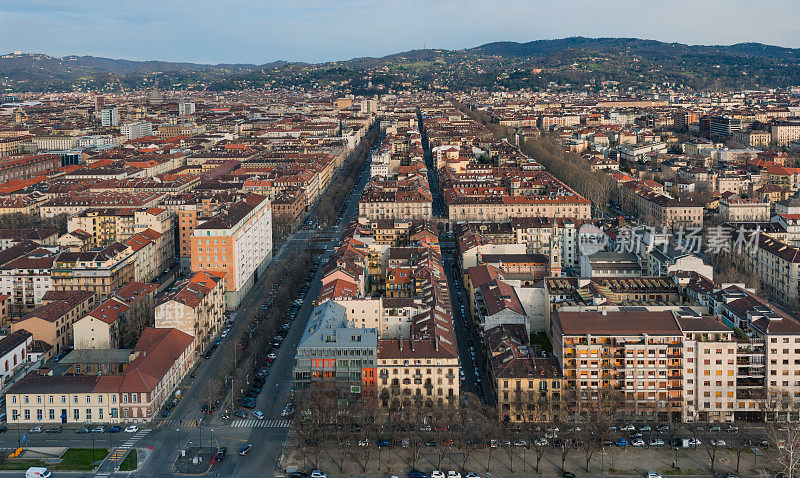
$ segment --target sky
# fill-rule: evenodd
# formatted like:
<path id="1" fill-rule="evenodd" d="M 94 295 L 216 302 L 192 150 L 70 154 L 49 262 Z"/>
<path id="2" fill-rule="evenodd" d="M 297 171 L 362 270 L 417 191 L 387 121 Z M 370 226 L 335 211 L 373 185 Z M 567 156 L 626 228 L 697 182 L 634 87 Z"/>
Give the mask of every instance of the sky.
<path id="1" fill-rule="evenodd" d="M 203 63 L 265 63 L 277 60 L 321 62 L 390 54 L 420 48 L 463 49 L 495 41 L 527 41 L 575 36 L 600 37 L 632 37 L 693 44 L 725 44 L 753 42 L 800 48 L 800 0 L 561 0 L 281 0 L 0 0 L 0 54 L 16 50 L 60 56 L 75 54 L 138 60 L 189 61 Z"/>

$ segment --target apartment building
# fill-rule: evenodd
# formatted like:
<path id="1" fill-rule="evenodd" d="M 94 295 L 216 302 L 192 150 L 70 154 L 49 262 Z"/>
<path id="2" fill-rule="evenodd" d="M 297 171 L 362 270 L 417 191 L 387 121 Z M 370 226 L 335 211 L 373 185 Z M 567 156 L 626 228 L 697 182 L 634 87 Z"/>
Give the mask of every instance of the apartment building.
<path id="1" fill-rule="evenodd" d="M 157 285 L 138 282 L 131 282 L 115 292 L 112 296 L 101 303 L 82 318 L 78 319 L 73 325 L 74 343 L 74 349 L 111 349 L 132 347 L 135 342 L 136 337 L 131 337 L 129 330 L 135 330 L 138 324 L 148 324 L 154 307 L 154 301 Z"/>
<path id="2" fill-rule="evenodd" d="M 770 203 L 767 201 L 758 201 L 751 199 L 747 199 L 723 196 L 719 201 L 719 212 L 721 220 L 727 222 L 768 222 L 771 215 Z"/>
<path id="3" fill-rule="evenodd" d="M 620 410 L 638 418 L 681 419 L 683 408 L 683 382 L 682 333 L 672 311 L 640 311 L 630 307 L 621 307 L 616 310 L 590 310 L 563 306 L 552 317 L 551 333 L 555 355 L 564 376 L 564 405 L 571 410 L 580 410 L 586 400 L 599 399 L 606 390 L 619 392 L 621 399 Z"/>
<path id="4" fill-rule="evenodd" d="M 93 308 L 96 301 L 95 294 L 90 291 L 49 291 L 43 297 L 43 304 L 25 315 L 20 319 L 11 323 L 12 332 L 25 330 L 33 334 L 33 340 L 40 340 L 50 345 L 55 353 L 59 353 L 73 345 L 73 326 L 76 321 L 82 318 Z"/>
<path id="5" fill-rule="evenodd" d="M 203 352 L 220 329 L 224 322 L 225 300 L 225 273 L 197 272 L 190 279 L 180 284 L 170 293 L 161 298 L 155 308 L 155 327 L 160 328 L 175 328 L 195 338 L 195 349 L 198 354 Z"/>
<path id="6" fill-rule="evenodd" d="M 87 252 L 62 252 L 55 261 L 51 274 L 54 291 L 85 290 L 97 295 L 98 300 L 106 299 L 112 292 L 133 281 L 135 276 L 133 253 L 129 247 L 119 243 L 112 243 L 106 247 L 94 249 Z"/>
<path id="7" fill-rule="evenodd" d="M 230 205 L 226 211 L 198 225 L 194 230 L 191 239 L 191 268 L 193 272 L 206 272 L 221 273 L 225 274 L 226 294 L 226 305 L 229 310 L 236 308 L 253 283 L 256 274 L 263 273 L 272 256 L 272 214 L 270 202 L 265 196 L 251 194 L 242 200 Z"/>
<path id="8" fill-rule="evenodd" d="M 687 422 L 730 422 L 734 420 L 737 407 L 737 386 L 739 366 L 738 347 L 732 329 L 717 319 L 710 316 L 677 317 L 678 324 L 683 334 L 683 381 L 684 401 L 683 420 Z"/>
<path id="9" fill-rule="evenodd" d="M 800 139 L 800 122 L 794 121 L 779 121 L 772 124 L 771 129 L 771 139 L 777 146 L 786 146 L 793 141 Z"/>
<path id="10" fill-rule="evenodd" d="M 351 394 L 367 403 L 375 403 L 377 396 L 377 387 L 378 371 L 377 367 L 378 329 L 373 327 L 363 327 L 349 318 L 346 307 L 332 301 L 328 301 L 314 308 L 298 345 L 293 373 L 295 390 L 301 390 L 313 384 L 328 389 L 338 388 L 349 390 Z"/>
<path id="11" fill-rule="evenodd" d="M 766 289 L 775 295 L 778 299 L 788 303 L 796 303 L 800 299 L 798 287 L 800 283 L 800 248 L 796 247 L 761 233 L 758 238 L 758 247 L 750 248 L 748 256 L 754 272 L 761 279 Z"/>
<path id="12" fill-rule="evenodd" d="M 121 374 L 95 375 L 46 375 L 30 374 L 12 386 L 6 394 L 6 399 L 9 422 L 21 424 L 82 424 L 95 422 L 115 424 L 132 423 L 147 423 L 156 417 L 161 407 L 172 395 L 182 380 L 195 364 L 194 338 L 175 329 L 161 329 L 146 327 L 133 350 L 133 358 Z"/>
<path id="13" fill-rule="evenodd" d="M 560 417 L 563 390 L 562 386 L 563 378 L 557 362 L 553 357 L 536 357 L 537 350 L 532 350 L 528 342 L 528 334 L 524 327 L 512 324 L 505 324 L 486 330 L 484 341 L 488 357 L 488 370 L 498 403 L 497 409 L 500 421 L 515 423 L 548 422 Z"/>

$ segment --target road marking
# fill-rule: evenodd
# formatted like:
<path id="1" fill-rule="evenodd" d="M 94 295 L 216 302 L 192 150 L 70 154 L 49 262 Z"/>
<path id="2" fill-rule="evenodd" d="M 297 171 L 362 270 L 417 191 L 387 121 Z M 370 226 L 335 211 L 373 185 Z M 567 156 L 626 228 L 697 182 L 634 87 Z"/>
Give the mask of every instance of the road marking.
<path id="1" fill-rule="evenodd" d="M 240 420 L 234 421 L 231 425 L 232 427 L 241 428 L 247 427 L 248 428 L 253 428 L 257 427 L 262 428 L 287 428 L 290 426 L 290 422 L 287 420 L 265 420 L 250 419 L 246 420 Z"/>

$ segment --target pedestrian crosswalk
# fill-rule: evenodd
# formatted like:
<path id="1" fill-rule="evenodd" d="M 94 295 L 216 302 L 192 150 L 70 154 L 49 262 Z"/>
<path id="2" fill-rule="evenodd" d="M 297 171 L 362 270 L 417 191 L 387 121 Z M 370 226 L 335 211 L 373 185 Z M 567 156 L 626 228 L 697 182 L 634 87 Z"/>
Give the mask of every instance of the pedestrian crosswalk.
<path id="1" fill-rule="evenodd" d="M 157 429 L 183 428 L 194 429 L 199 428 L 201 421 L 199 420 L 166 419 L 162 419 L 153 426 Z"/>
<path id="2" fill-rule="evenodd" d="M 239 420 L 235 421 L 230 425 L 233 427 L 246 427 L 250 428 L 257 427 L 282 428 L 287 428 L 290 426 L 290 422 L 286 420 L 265 420 L 250 419 L 246 420 Z"/>
<path id="3" fill-rule="evenodd" d="M 132 434 L 131 438 L 118 447 L 118 448 L 115 452 L 122 450 L 126 450 L 126 451 L 134 446 L 136 442 L 137 442 L 148 434 L 152 429 L 141 429 L 133 435 Z M 125 452 L 122 456 L 124 457 Z"/>

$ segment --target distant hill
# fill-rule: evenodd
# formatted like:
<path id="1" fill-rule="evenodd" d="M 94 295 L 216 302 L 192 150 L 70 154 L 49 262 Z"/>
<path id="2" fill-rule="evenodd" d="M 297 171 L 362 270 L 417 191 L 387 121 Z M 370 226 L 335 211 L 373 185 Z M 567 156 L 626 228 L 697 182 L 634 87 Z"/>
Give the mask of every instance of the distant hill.
<path id="1" fill-rule="evenodd" d="M 0 87 L 12 91 L 39 90 L 134 89 L 154 86 L 220 90 L 270 86 L 331 86 L 352 92 L 377 93 L 396 87 L 499 88 L 532 88 L 591 89 L 610 82 L 635 88 L 648 88 L 652 85 L 665 83 L 677 88 L 706 89 L 724 89 L 800 85 L 800 50 L 756 43 L 743 43 L 732 45 L 690 45 L 632 38 L 571 38 L 525 42 L 495 42 L 461 50 L 412 50 L 378 58 L 370 57 L 316 64 L 296 63 L 280 61 L 262 65 L 248 64 L 211 64 L 113 59 L 84 56 L 53 57 L 41 54 L 3 55 L 0 59 Z"/>

